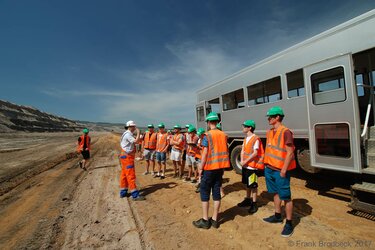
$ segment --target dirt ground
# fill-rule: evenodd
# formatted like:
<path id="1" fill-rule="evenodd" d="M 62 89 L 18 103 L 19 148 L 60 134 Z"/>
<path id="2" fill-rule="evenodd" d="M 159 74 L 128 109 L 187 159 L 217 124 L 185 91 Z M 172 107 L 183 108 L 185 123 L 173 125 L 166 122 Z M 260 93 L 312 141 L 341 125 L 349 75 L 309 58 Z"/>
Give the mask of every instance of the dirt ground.
<path id="1" fill-rule="evenodd" d="M 0 225 L 0 249 L 74 249 L 91 248 L 114 249 L 287 249 L 375 249 L 374 218 L 365 214 L 354 215 L 347 205 L 350 198 L 350 175 L 327 172 L 312 177 L 296 170 L 292 179 L 292 193 L 295 208 L 293 222 L 296 230 L 290 239 L 279 236 L 282 229 L 282 224 L 273 225 L 265 223 L 261 220 L 273 213 L 272 197 L 266 193 L 264 177 L 259 177 L 259 210 L 255 215 L 249 215 L 246 209 L 235 206 L 243 199 L 245 192 L 242 185 L 240 176 L 231 171 L 226 171 L 224 175 L 225 181 L 223 185 L 226 195 L 223 199 L 220 216 L 220 228 L 206 230 L 193 228 L 192 221 L 200 218 L 202 213 L 199 195 L 195 193 L 193 185 L 173 178 L 172 165 L 168 162 L 167 178 L 162 180 L 143 175 L 145 168 L 145 161 L 136 162 L 137 181 L 138 185 L 146 197 L 145 201 L 133 201 L 129 198 L 120 199 L 118 186 L 120 169 L 118 160 L 119 146 L 119 135 L 108 133 L 92 133 L 93 149 L 88 171 L 81 170 L 77 164 L 80 158 L 74 154 L 75 144 L 78 134 L 70 133 L 46 134 L 19 134 L 0 134 Z"/>

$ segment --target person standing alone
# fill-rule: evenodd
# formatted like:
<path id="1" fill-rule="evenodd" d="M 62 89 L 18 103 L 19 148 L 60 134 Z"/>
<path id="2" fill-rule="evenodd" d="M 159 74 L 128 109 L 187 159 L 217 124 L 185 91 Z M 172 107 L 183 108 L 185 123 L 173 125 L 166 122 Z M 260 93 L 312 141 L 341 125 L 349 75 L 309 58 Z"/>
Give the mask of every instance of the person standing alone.
<path id="1" fill-rule="evenodd" d="M 137 201 L 146 199 L 140 195 L 139 191 L 136 186 L 135 166 L 134 162 L 136 151 L 135 144 L 139 141 L 140 137 L 140 133 L 134 121 L 128 121 L 125 128 L 127 129 L 123 134 L 121 138 L 120 144 L 121 148 L 120 160 L 122 169 L 120 177 L 120 198 L 126 197 L 129 190 L 133 200 Z M 136 137 L 134 138 L 133 134 L 136 130 Z"/>
<path id="2" fill-rule="evenodd" d="M 83 156 L 83 160 L 82 160 L 79 162 L 80 168 L 84 169 L 82 170 L 87 170 L 86 165 L 87 165 L 90 158 L 91 139 L 89 135 L 88 136 L 89 130 L 86 128 L 84 128 L 83 131 L 83 135 L 81 135 L 78 139 L 77 147 L 77 151 Z"/>

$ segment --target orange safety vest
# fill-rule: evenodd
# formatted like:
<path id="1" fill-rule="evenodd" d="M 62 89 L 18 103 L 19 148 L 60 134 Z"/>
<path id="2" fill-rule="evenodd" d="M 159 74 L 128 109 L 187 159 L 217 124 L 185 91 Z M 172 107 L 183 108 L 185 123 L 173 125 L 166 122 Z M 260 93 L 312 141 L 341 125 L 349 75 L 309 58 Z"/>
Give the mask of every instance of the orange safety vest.
<path id="1" fill-rule="evenodd" d="M 172 140 L 174 141 L 178 141 L 179 140 L 179 136 L 183 137 L 182 138 L 182 140 L 180 144 L 178 145 L 173 145 L 173 149 L 181 151 L 184 149 L 184 138 L 183 134 L 179 134 L 181 133 L 177 134 L 174 135 Z"/>
<path id="2" fill-rule="evenodd" d="M 208 144 L 207 157 L 205 165 L 203 169 L 206 170 L 212 170 L 228 168 L 230 167 L 229 155 L 227 143 L 227 137 L 225 133 L 217 129 L 212 129 L 214 130 L 211 130 L 206 133 Z"/>
<path id="3" fill-rule="evenodd" d="M 264 157 L 264 151 L 262 143 L 259 137 L 255 135 L 253 135 L 250 139 L 248 143 L 246 143 L 246 138 L 244 139 L 243 146 L 243 154 L 247 157 L 248 157 L 253 154 L 253 150 L 255 142 L 258 141 L 259 141 L 259 148 L 257 154 L 257 156 L 252 159 L 247 165 L 252 168 L 259 169 L 261 170 L 264 169 L 264 161 L 263 163 Z"/>
<path id="4" fill-rule="evenodd" d="M 89 150 L 90 150 L 90 144 L 91 140 L 90 136 L 81 135 L 79 138 L 81 139 L 77 146 L 77 151 L 79 152 L 83 151 L 84 144 L 86 144 L 86 148 Z M 85 142 L 86 140 L 86 143 Z"/>
<path id="5" fill-rule="evenodd" d="M 275 131 L 274 129 L 267 131 L 267 140 L 264 159 L 264 163 L 281 170 L 284 164 L 285 159 L 287 154 L 286 147 L 284 140 L 284 135 L 285 131 L 289 130 L 288 128 L 282 125 Z M 287 170 L 291 170 L 296 168 L 296 162 L 293 154 L 293 158 L 290 163 Z"/>
<path id="6" fill-rule="evenodd" d="M 166 147 L 167 143 L 167 138 L 168 134 L 166 133 L 158 133 L 157 138 L 156 150 L 157 152 L 161 152 Z"/>
<path id="7" fill-rule="evenodd" d="M 192 156 L 196 157 L 196 154 L 198 154 L 200 150 L 199 149 L 197 145 L 188 145 L 188 154 Z M 193 135 L 195 136 L 189 138 L 193 141 L 194 141 L 194 138 L 198 136 L 197 135 Z"/>
<path id="8" fill-rule="evenodd" d="M 157 139 L 157 134 L 155 133 L 146 132 L 144 138 L 144 148 L 147 149 L 153 150 L 156 149 Z"/>

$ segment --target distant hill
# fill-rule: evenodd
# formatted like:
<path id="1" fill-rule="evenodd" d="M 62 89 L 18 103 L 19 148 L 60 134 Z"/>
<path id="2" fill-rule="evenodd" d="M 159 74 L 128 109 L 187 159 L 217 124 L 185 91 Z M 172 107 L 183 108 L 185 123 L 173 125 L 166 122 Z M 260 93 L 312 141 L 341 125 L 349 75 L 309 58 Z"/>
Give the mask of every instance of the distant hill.
<path id="1" fill-rule="evenodd" d="M 24 106 L 17 105 L 6 101 L 0 100 L 0 133 L 16 131 L 37 132 L 57 132 L 80 131 L 85 125 L 81 123 L 47 113 L 41 111 L 32 107 Z"/>

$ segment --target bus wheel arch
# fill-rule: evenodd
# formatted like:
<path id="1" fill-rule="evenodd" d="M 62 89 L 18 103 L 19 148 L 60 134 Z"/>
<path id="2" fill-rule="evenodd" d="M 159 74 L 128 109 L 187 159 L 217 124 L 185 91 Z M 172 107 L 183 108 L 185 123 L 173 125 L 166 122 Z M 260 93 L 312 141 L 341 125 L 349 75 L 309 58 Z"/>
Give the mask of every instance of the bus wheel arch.
<path id="1" fill-rule="evenodd" d="M 321 172 L 321 169 L 317 168 L 312 166 L 310 160 L 310 150 L 307 148 L 301 148 L 296 150 L 297 161 L 299 166 L 301 167 L 301 169 L 308 173 L 313 174 L 315 174 Z"/>
<path id="2" fill-rule="evenodd" d="M 240 163 L 240 156 L 242 148 L 242 145 L 240 144 L 235 146 L 234 146 L 232 150 L 231 149 L 230 157 L 230 161 L 231 165 L 237 174 L 241 174 L 242 172 L 242 167 Z"/>

